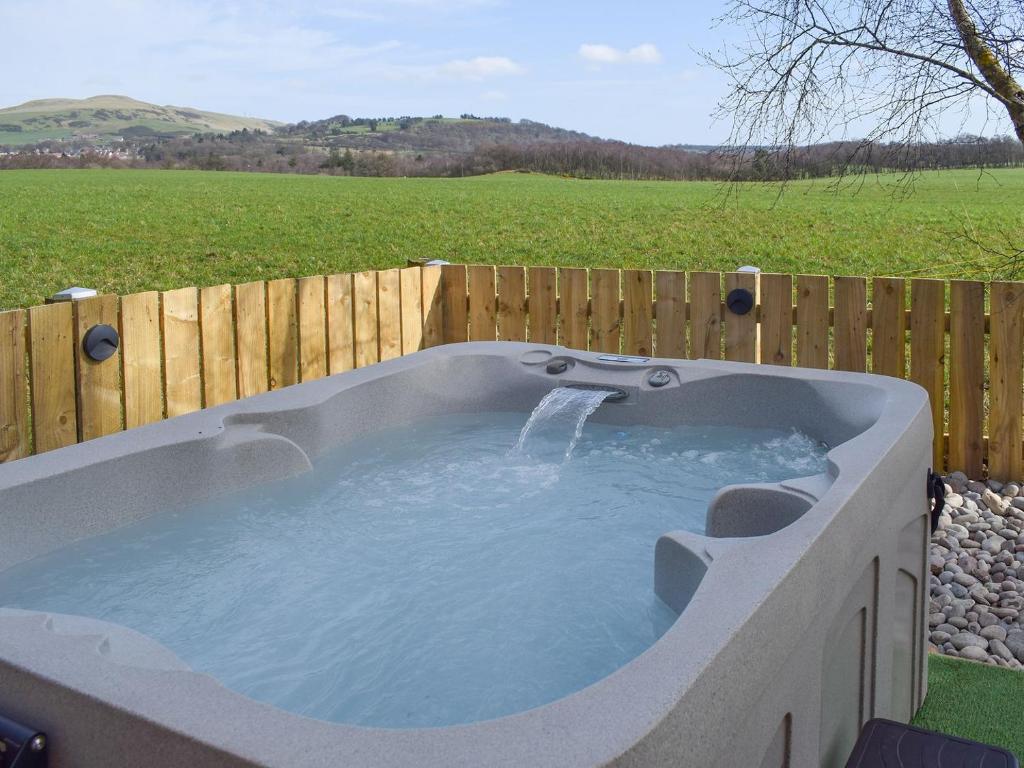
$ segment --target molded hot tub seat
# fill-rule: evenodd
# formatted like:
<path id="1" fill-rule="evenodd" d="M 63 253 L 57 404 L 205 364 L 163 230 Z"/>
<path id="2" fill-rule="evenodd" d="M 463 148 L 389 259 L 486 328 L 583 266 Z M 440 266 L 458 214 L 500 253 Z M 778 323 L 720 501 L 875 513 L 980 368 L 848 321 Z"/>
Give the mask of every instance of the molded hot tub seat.
<path id="1" fill-rule="evenodd" d="M 211 677 L 193 672 L 151 638 L 103 622 L 24 611 L 0 610 L 0 713 L 49 733 L 53 766 L 553 766 L 843 766 L 863 722 L 877 716 L 906 722 L 924 700 L 926 680 L 924 632 L 928 515 L 925 478 L 931 453 L 931 425 L 926 394 L 913 384 L 883 377 L 730 363 L 627 358 L 521 343 L 474 343 L 447 346 L 0 466 L 0 571 L 68 544 L 161 511 L 170 500 L 184 504 L 304 471 L 340 439 L 411 421 L 422 415 L 509 409 L 527 413 L 553 386 L 603 386 L 627 394 L 592 417 L 612 424 L 707 424 L 798 429 L 830 446 L 826 474 L 774 484 L 725 487 L 710 504 L 706 535 L 667 531 L 655 544 L 654 589 L 681 617 L 663 637 L 633 661 L 588 688 L 537 709 L 470 725 L 420 730 L 386 730 L 333 724 L 296 716 L 230 691 Z"/>

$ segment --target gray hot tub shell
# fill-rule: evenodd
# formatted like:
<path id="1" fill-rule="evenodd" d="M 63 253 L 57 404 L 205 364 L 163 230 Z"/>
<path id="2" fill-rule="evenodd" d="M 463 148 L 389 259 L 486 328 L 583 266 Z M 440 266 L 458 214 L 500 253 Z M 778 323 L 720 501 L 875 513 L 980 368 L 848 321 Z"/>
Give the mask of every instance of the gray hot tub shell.
<path id="1" fill-rule="evenodd" d="M 647 651 L 610 676 L 568 697 L 520 714 L 465 726 L 401 731 L 352 727 L 303 718 L 247 698 L 190 669 L 153 639 L 94 619 L 0 610 L 0 713 L 49 733 L 53 766 L 592 766 L 843 766 L 862 723 L 875 716 L 907 721 L 924 700 L 926 678 L 924 634 L 928 508 L 925 489 L 932 434 L 926 394 L 911 383 L 883 377 L 719 362 L 630 359 L 520 343 L 472 343 L 447 346 L 0 466 L 0 570 L 166 508 L 306 471 L 314 459 L 341 440 L 431 414 L 489 410 L 530 411 L 554 385 L 605 385 L 626 391 L 625 401 L 602 407 L 593 418 L 610 423 L 699 424 L 797 428 L 830 445 L 828 473 L 791 482 L 723 488 L 709 507 L 707 536 L 667 531 L 656 544 L 654 587 L 665 602 L 683 611 L 675 625 Z M 648 379 L 656 371 L 668 372 L 669 384 L 653 388 Z M 566 361 L 564 372 L 547 373 L 553 360 Z"/>

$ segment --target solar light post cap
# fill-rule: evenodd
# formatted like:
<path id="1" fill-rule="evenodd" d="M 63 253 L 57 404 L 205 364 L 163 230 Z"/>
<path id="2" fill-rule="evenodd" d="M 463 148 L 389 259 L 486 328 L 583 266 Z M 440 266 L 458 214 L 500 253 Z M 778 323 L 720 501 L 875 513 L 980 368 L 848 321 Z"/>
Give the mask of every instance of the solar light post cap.
<path id="1" fill-rule="evenodd" d="M 77 286 L 72 286 L 53 294 L 47 301 L 47 303 L 54 303 L 74 301 L 97 296 L 98 292 L 94 289 Z"/>
<path id="2" fill-rule="evenodd" d="M 755 266 L 749 265 L 745 265 L 738 267 L 736 271 L 742 273 L 752 273 L 757 274 L 761 273 L 761 269 Z"/>

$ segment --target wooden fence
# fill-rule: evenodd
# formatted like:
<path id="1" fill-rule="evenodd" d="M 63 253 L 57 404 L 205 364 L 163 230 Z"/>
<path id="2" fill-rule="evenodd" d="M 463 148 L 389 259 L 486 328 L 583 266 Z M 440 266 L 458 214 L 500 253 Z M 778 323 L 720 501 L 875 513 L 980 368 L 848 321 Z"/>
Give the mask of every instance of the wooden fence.
<path id="1" fill-rule="evenodd" d="M 10 460 L 297 383 L 360 367 L 438 344 L 470 340 L 525 340 L 598 351 L 677 358 L 708 358 L 872 372 L 912 379 L 930 392 L 936 435 L 934 464 L 980 476 L 985 464 L 992 477 L 1024 479 L 1024 283 L 959 281 L 769 274 L 450 265 L 311 277 L 96 298 L 0 313 L 0 460 Z M 119 328 L 122 342 L 114 357 L 97 364 L 84 354 L 80 341 L 86 331 L 100 322 Z M 749 314 L 734 314 L 725 304 L 730 291 L 747 289 L 757 301 Z"/>

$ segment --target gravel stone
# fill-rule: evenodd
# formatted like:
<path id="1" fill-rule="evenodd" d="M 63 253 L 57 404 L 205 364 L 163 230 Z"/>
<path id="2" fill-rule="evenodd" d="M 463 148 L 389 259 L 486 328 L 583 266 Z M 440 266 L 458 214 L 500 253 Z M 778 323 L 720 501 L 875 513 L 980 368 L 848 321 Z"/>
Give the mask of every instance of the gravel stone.
<path id="1" fill-rule="evenodd" d="M 988 662 L 990 658 L 986 650 L 976 646 L 967 646 L 960 650 L 960 657 L 976 661 Z"/>
<path id="2" fill-rule="evenodd" d="M 991 654 L 1007 662 L 1013 661 L 1014 657 L 1012 653 L 1003 642 L 997 639 L 991 639 L 989 642 L 989 650 Z"/>
<path id="3" fill-rule="evenodd" d="M 979 636 L 991 642 L 993 640 L 1004 641 L 1007 636 L 1006 629 L 998 625 L 991 625 L 980 629 Z"/>
<path id="4" fill-rule="evenodd" d="M 972 646 L 978 647 L 982 649 L 986 649 L 988 645 L 988 641 L 979 636 L 969 632 L 960 632 L 952 637 L 950 642 L 958 650 L 962 650 L 967 647 Z"/>
<path id="5" fill-rule="evenodd" d="M 1003 642 L 1018 661 L 1024 662 L 1024 631 L 1017 631 L 1009 633 Z"/>

